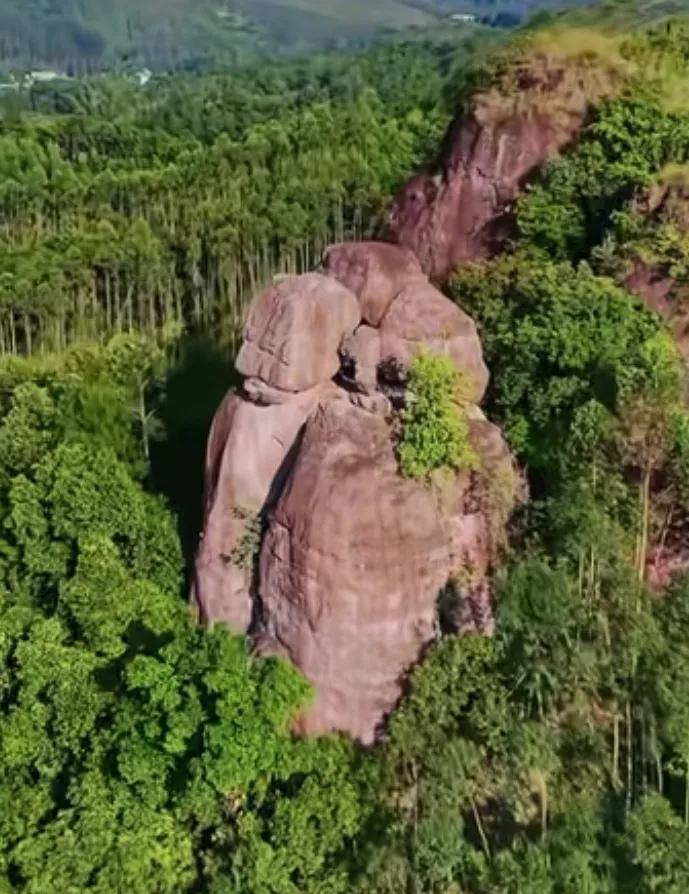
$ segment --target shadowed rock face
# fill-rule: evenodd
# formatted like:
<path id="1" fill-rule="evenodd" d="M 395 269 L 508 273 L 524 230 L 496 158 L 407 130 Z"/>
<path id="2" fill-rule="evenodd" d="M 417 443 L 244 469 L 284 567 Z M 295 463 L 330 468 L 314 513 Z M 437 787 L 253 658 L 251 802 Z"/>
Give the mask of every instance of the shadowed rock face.
<path id="1" fill-rule="evenodd" d="M 349 381 L 355 389 L 363 394 L 374 394 L 378 387 L 378 367 L 381 361 L 381 338 L 379 329 L 363 324 L 352 335 L 344 340 L 341 346 L 342 369 L 343 377 Z"/>
<path id="2" fill-rule="evenodd" d="M 472 441 L 486 457 L 483 472 L 448 473 L 431 482 L 406 480 L 399 473 L 394 443 L 398 424 L 381 369 L 390 362 L 403 383 L 406 370 L 420 348 L 448 355 L 471 384 L 471 401 L 481 399 L 489 378 L 473 321 L 429 283 L 410 254 L 394 246 L 368 243 L 331 248 L 324 265 L 334 274 L 280 278 L 258 298 L 251 312 L 237 366 L 248 377 L 240 394 L 227 396 L 214 422 L 208 446 L 206 520 L 197 559 L 194 599 L 205 622 L 224 622 L 237 632 L 250 632 L 258 652 L 287 656 L 315 687 L 315 701 L 297 722 L 305 735 L 342 731 L 365 743 L 373 742 L 401 695 L 405 677 L 439 631 L 438 596 L 451 578 L 456 581 L 453 615 L 454 628 L 490 632 L 493 624 L 488 575 L 504 518 L 492 507 L 491 482 L 502 476 L 515 483 L 513 462 L 498 429 L 487 423 L 477 406 L 468 410 Z M 245 551 L 248 519 L 258 517 L 264 532 L 256 566 L 239 560 Z"/>

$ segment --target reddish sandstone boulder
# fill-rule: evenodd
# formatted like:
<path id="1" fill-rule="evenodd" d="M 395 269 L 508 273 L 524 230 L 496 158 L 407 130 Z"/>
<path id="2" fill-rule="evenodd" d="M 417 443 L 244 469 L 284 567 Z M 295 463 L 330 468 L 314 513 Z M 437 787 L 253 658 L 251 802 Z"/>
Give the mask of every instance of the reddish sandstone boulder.
<path id="1" fill-rule="evenodd" d="M 414 279 L 424 278 L 417 257 L 410 251 L 401 247 L 381 242 L 357 242 L 333 245 L 327 250 L 324 260 L 324 269 L 326 273 L 340 282 L 357 296 L 360 302 L 363 321 L 377 327 L 395 296 Z"/>
<path id="2" fill-rule="evenodd" d="M 344 398 L 323 404 L 309 422 L 287 486 L 271 518 L 261 556 L 260 577 L 262 620 L 261 648 L 287 655 L 315 687 L 315 701 L 298 726 L 301 732 L 312 734 L 343 731 L 369 744 L 400 697 L 403 677 L 435 634 L 437 596 L 448 576 L 449 531 L 431 488 L 399 476 L 389 428 L 382 418 L 354 407 Z"/>
<path id="3" fill-rule="evenodd" d="M 443 613 L 456 630 L 490 633 L 494 627 L 488 575 L 507 516 L 514 507 L 520 482 L 513 460 L 497 428 L 489 423 L 476 407 L 470 414 L 471 439 L 476 449 L 486 447 L 485 465 L 477 472 L 442 473 L 431 483 L 405 479 L 399 474 L 389 423 L 382 417 L 356 408 L 342 395 L 323 402 L 307 424 L 300 450 L 282 495 L 270 519 L 260 561 L 260 619 L 255 643 L 259 652 L 287 656 L 314 686 L 315 699 L 298 721 L 298 731 L 312 735 L 343 731 L 364 743 L 373 742 L 402 694 L 405 678 L 439 631 Z"/>
<path id="4" fill-rule="evenodd" d="M 341 347 L 342 367 L 343 377 L 359 391 L 364 394 L 373 394 L 377 388 L 377 369 L 381 359 L 381 340 L 379 331 L 371 326 L 363 325 L 357 329 L 355 333 L 344 340 Z"/>
<path id="5" fill-rule="evenodd" d="M 304 391 L 332 378 L 338 370 L 340 362 L 338 352 L 342 339 L 354 331 L 361 319 L 361 312 L 355 295 L 333 279 L 316 273 L 279 278 L 259 296 L 251 309 L 244 333 L 244 341 L 236 362 L 237 370 L 245 376 L 258 378 L 271 387 L 291 392 Z"/>
<path id="6" fill-rule="evenodd" d="M 380 326 L 380 352 L 383 361 L 393 358 L 400 367 L 407 367 L 422 349 L 449 356 L 466 376 L 469 388 L 468 399 L 472 402 L 479 402 L 485 393 L 489 379 L 489 373 L 483 359 L 482 348 L 475 324 L 471 318 L 427 281 L 422 280 L 406 286 L 391 305 Z"/>
<path id="7" fill-rule="evenodd" d="M 289 470 L 301 431 L 308 417 L 321 400 L 336 388 L 330 382 L 300 394 L 283 396 L 281 404 L 260 405 L 230 392 L 217 412 L 211 431 L 207 450 L 205 515 L 203 533 L 198 552 L 192 598 L 205 622 L 225 622 L 236 632 L 246 632 L 249 628 L 253 611 L 252 594 L 253 569 L 250 562 L 237 558 L 242 539 L 248 532 L 248 526 L 277 499 Z"/>
<path id="8" fill-rule="evenodd" d="M 583 52 L 578 58 L 557 59 L 534 47 L 521 66 L 511 66 L 505 82 L 473 98 L 467 113 L 453 124 L 445 141 L 445 149 L 435 170 L 411 178 L 393 205 L 384 237 L 416 253 L 426 274 L 443 281 L 461 263 L 491 256 L 502 248 L 512 225 L 512 206 L 527 179 L 550 157 L 574 141 L 585 124 L 590 105 L 616 89 L 620 76 Z"/>

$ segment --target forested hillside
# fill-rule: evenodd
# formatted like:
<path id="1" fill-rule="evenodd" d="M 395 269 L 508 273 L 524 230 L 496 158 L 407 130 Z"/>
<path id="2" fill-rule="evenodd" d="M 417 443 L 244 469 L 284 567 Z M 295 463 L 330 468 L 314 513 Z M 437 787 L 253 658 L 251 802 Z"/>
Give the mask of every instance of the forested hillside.
<path id="1" fill-rule="evenodd" d="M 64 71 L 87 71 L 129 62 L 147 65 L 156 70 L 242 64 L 279 50 L 301 49 L 368 38 L 380 30 L 432 25 L 439 20 L 432 2 L 427 9 L 416 8 L 400 0 L 388 0 L 374 4 L 336 0 L 319 3 L 308 0 L 201 0 L 197 3 L 187 0 L 104 3 L 99 0 L 2 0 L 0 7 L 0 64 L 30 67 L 52 66 Z"/>
<path id="2" fill-rule="evenodd" d="M 502 33 L 386 43 L 361 52 L 244 68 L 237 73 L 155 79 L 145 91 L 124 78 L 106 75 L 3 97 L 0 131 L 0 894 L 685 894 L 689 889 L 689 413 L 686 382 L 689 263 L 689 21 L 668 18 L 666 0 L 634 9 L 615 2 L 599 13 L 581 10 L 506 38 Z M 329 243 L 393 233 L 388 208 L 409 175 L 429 168 L 402 192 L 394 213 L 415 210 L 398 228 L 452 268 L 439 285 L 476 322 L 492 379 L 482 409 L 500 426 L 519 465 L 523 493 L 492 570 L 495 635 L 457 635 L 439 598 L 436 632 L 375 744 L 365 749 L 344 736 L 294 737 L 291 726 L 315 693 L 289 662 L 255 656 L 250 643 L 222 626 L 200 626 L 187 606 L 188 582 L 200 522 L 203 451 L 212 415 L 233 379 L 232 365 L 248 301 L 273 275 L 317 268 Z M 467 444 L 466 386 L 445 359 L 421 354 L 395 389 L 402 406 L 391 411 L 403 479 L 442 493 L 450 467 L 478 475 L 483 457 Z M 487 154 L 493 168 L 469 172 L 496 204 L 494 220 L 458 214 L 450 236 L 467 227 L 458 269 L 450 246 L 422 244 L 445 226 L 437 210 L 477 146 L 502 146 L 508 132 L 513 152 Z M 505 181 L 526 134 L 547 160 L 515 185 Z M 255 518 L 232 561 L 254 562 L 266 519 Z M 465 567 L 451 584 L 456 599 L 476 571 Z"/>
<path id="3" fill-rule="evenodd" d="M 284 52 L 304 51 L 368 41 L 382 32 L 433 27 L 468 27 L 447 21 L 450 13 L 469 13 L 496 25 L 514 25 L 536 7 L 555 9 L 564 5 L 560 0 L 544 0 L 536 5 L 532 0 L 378 0 L 373 4 L 358 0 L 164 0 L 120 0 L 116 4 L 95 0 L 0 0 L 0 70 L 51 67 L 64 73 L 85 72 L 134 64 L 145 65 L 157 71 L 185 68 L 207 69 L 217 65 L 232 66 Z"/>
<path id="4" fill-rule="evenodd" d="M 246 70 L 239 75 L 169 79 L 143 94 L 125 79 L 94 79 L 67 90 L 32 93 L 39 114 L 8 104 L 1 141 L 0 252 L 4 258 L 0 320 L 0 352 L 31 352 L 64 346 L 76 339 L 136 327 L 154 333 L 172 323 L 222 327 L 229 338 L 235 332 L 248 296 L 275 270 L 304 270 L 313 265 L 329 242 L 371 232 L 394 189 L 436 146 L 450 113 L 442 95 L 443 78 L 466 63 L 461 43 L 415 43 L 383 47 L 366 55 Z"/>

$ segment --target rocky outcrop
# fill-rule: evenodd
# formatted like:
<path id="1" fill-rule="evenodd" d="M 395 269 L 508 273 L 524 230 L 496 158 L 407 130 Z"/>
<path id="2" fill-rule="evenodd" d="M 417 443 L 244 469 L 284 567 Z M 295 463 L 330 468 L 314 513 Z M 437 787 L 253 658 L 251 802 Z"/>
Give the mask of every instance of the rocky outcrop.
<path id="1" fill-rule="evenodd" d="M 292 392 L 303 391 L 333 377 L 339 368 L 339 349 L 342 339 L 356 328 L 361 318 L 358 302 L 354 294 L 332 279 L 315 272 L 298 277 L 278 278 L 259 298 L 252 307 L 245 330 L 243 344 L 236 361 L 237 370 L 245 376 L 254 377 L 275 388 Z"/>
<path id="2" fill-rule="evenodd" d="M 559 152 L 576 138 L 585 124 L 590 105 L 617 87 L 616 73 L 583 53 L 580 58 L 558 59 L 535 47 L 522 64 L 514 64 L 502 82 L 472 98 L 466 112 L 451 126 L 439 161 L 434 170 L 413 177 L 402 190 L 390 212 L 384 238 L 414 252 L 426 273 L 436 280 L 444 280 L 461 263 L 489 257 L 501 249 L 512 228 L 512 207 L 525 183 L 550 156 Z"/>
<path id="3" fill-rule="evenodd" d="M 466 406 L 472 439 L 484 462 L 480 471 L 447 472 L 430 481 L 408 480 L 399 473 L 395 444 L 406 369 L 422 348 L 451 357 L 467 382 L 467 401 L 480 401 L 489 378 L 473 321 L 428 282 L 410 253 L 391 245 L 364 243 L 330 248 L 321 273 L 278 279 L 258 297 L 250 313 L 237 366 L 246 377 L 241 393 L 227 396 L 216 417 L 208 444 L 206 518 L 197 560 L 194 598 L 205 622 L 224 622 L 238 632 L 250 632 L 258 652 L 287 656 L 316 688 L 314 702 L 297 723 L 301 732 L 312 734 L 343 730 L 362 742 L 372 742 L 401 695 L 405 677 L 441 628 L 440 598 L 448 602 L 453 628 L 490 631 L 492 622 L 488 574 L 505 519 L 514 501 L 517 481 L 512 460 L 498 429 L 488 423 L 477 406 Z M 504 483 L 502 510 L 495 500 L 497 482 Z"/>
<path id="4" fill-rule="evenodd" d="M 431 489 L 400 477 L 386 419 L 354 407 L 346 398 L 323 404 L 308 423 L 303 443 L 285 491 L 272 516 L 261 557 L 260 588 L 263 613 L 264 647 L 288 655 L 315 687 L 315 701 L 299 723 L 303 732 L 316 734 L 340 729 L 368 743 L 399 697 L 399 678 L 418 660 L 422 647 L 433 638 L 436 619 L 436 596 L 448 579 L 449 539 L 445 519 Z"/>
<path id="5" fill-rule="evenodd" d="M 436 354 L 448 355 L 464 375 L 467 385 L 467 394 L 472 402 L 478 403 L 485 393 L 489 377 L 476 327 L 472 319 L 427 281 L 408 285 L 399 294 L 381 321 L 380 330 L 380 349 L 382 361 L 393 360 L 405 370 L 420 350 L 424 349 Z"/>
<path id="6" fill-rule="evenodd" d="M 252 398 L 252 382 L 247 382 L 244 394 L 229 394 L 216 414 L 209 440 L 206 467 L 206 509 L 203 533 L 197 557 L 194 591 L 194 598 L 203 620 L 227 623 L 234 630 L 246 631 L 251 625 L 253 610 L 252 590 L 254 567 L 250 556 L 242 555 L 242 543 L 250 534 L 251 525 L 259 522 L 280 493 L 289 470 L 292 452 L 307 419 L 323 398 L 335 388 L 328 381 L 299 394 L 273 394 L 274 402 L 263 402 L 270 396 L 259 390 L 260 402 Z"/>
<path id="7" fill-rule="evenodd" d="M 340 243 L 329 248 L 324 256 L 324 270 L 353 292 L 359 299 L 363 321 L 373 326 L 378 326 L 393 300 L 404 287 L 424 279 L 418 259 L 410 250 L 379 242 Z"/>
<path id="8" fill-rule="evenodd" d="M 343 730 L 366 744 L 373 741 L 401 694 L 401 681 L 439 632 L 441 595 L 448 584 L 453 591 L 450 609 L 455 629 L 489 632 L 493 629 L 487 573 L 495 551 L 490 512 L 475 478 L 469 471 L 427 484 L 401 478 L 387 420 L 358 409 L 343 397 L 323 404 L 308 422 L 302 446 L 284 492 L 270 520 L 260 562 L 261 623 L 260 651 L 287 655 L 315 686 L 315 701 L 297 722 L 300 731 L 309 735 Z M 513 476 L 512 460 L 497 429 L 491 426 L 506 471 Z M 479 412 L 471 428 L 488 425 Z"/>
<path id="9" fill-rule="evenodd" d="M 206 622 L 223 621 L 239 632 L 249 632 L 259 653 L 286 655 L 315 687 L 314 702 L 298 721 L 299 730 L 310 735 L 342 730 L 365 743 L 373 741 L 401 695 L 407 674 L 442 629 L 492 632 L 489 573 L 509 515 L 519 494 L 519 479 L 500 431 L 486 420 L 478 407 L 489 380 L 474 322 L 430 283 L 444 278 L 460 263 L 494 254 L 511 230 L 511 207 L 527 179 L 551 155 L 573 141 L 585 124 L 589 105 L 614 88 L 615 76 L 598 63 L 587 69 L 589 54 L 562 62 L 535 48 L 526 62 L 511 69 L 506 81 L 475 97 L 449 133 L 441 162 L 436 171 L 411 179 L 391 210 L 384 242 L 341 243 L 327 250 L 319 273 L 278 279 L 254 302 L 236 367 L 246 378 L 241 395 L 230 396 L 219 411 L 209 442 L 206 521 L 197 563 L 195 598 Z M 429 481 L 410 481 L 399 474 L 395 447 L 408 367 L 421 349 L 449 356 L 464 377 L 467 421 L 480 468 L 435 476 Z"/>

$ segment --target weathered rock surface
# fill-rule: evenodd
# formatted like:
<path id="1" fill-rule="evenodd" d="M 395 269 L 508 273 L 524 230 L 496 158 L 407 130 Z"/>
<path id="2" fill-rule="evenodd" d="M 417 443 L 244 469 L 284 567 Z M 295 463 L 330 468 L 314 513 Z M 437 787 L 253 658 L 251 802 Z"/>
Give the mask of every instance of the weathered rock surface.
<path id="1" fill-rule="evenodd" d="M 470 119 L 452 137 L 453 148 L 440 172 L 413 178 L 399 197 L 390 217 L 388 235 L 402 246 L 410 248 L 417 254 L 425 271 L 434 277 L 444 278 L 461 263 L 490 256 L 501 243 L 506 231 L 508 213 L 525 179 L 547 156 L 563 146 L 575 134 L 558 135 L 549 125 L 547 118 L 516 118 L 507 121 L 481 123 Z"/>
<path id="2" fill-rule="evenodd" d="M 493 620 L 487 574 L 495 552 L 493 518 L 471 472 L 442 477 L 434 486 L 400 477 L 389 426 L 381 416 L 373 417 L 340 399 L 322 404 L 308 422 L 301 448 L 280 501 L 272 514 L 260 561 L 261 622 L 260 650 L 289 657 L 316 688 L 315 701 L 299 719 L 298 730 L 309 735 L 343 730 L 364 743 L 372 742 L 401 696 L 404 677 L 439 631 L 438 599 L 444 586 L 454 577 L 456 629 L 491 633 Z M 479 443 L 490 443 L 489 463 L 494 475 L 510 472 L 515 483 L 513 461 L 498 430 L 479 415 L 472 422 Z"/>
<path id="3" fill-rule="evenodd" d="M 237 632 L 248 632 L 258 652 L 287 656 L 314 686 L 315 700 L 297 721 L 297 730 L 308 735 L 342 731 L 367 744 L 375 740 L 403 693 L 406 676 L 442 629 L 491 633 L 493 616 L 489 578 L 509 516 L 520 494 L 521 482 L 500 430 L 486 420 L 478 406 L 489 380 L 475 322 L 432 285 L 426 273 L 442 277 L 458 262 L 492 252 L 512 200 L 532 168 L 575 136 L 588 104 L 576 89 L 563 116 L 539 107 L 526 112 L 476 103 L 469 117 L 456 126 L 440 173 L 411 182 L 392 212 L 388 236 L 399 245 L 374 242 L 335 245 L 326 252 L 321 273 L 276 279 L 251 309 L 236 367 L 246 378 L 242 392 L 228 398 L 218 412 L 208 446 L 206 522 L 197 561 L 194 597 L 206 622 L 224 621 Z M 407 368 L 421 350 L 448 355 L 466 378 L 470 437 L 481 468 L 435 475 L 430 482 L 406 480 L 399 472 L 396 450 Z M 256 566 L 235 561 L 247 531 L 247 519 L 259 514 L 265 526 Z"/>
<path id="4" fill-rule="evenodd" d="M 244 342 L 237 358 L 236 367 L 243 375 L 260 379 L 268 385 L 285 391 L 296 392 L 306 390 L 332 378 L 340 367 L 338 351 L 342 338 L 353 332 L 361 320 L 359 304 L 355 295 L 333 279 L 317 273 L 311 273 L 300 276 L 280 278 L 259 296 L 251 309 L 244 334 Z"/>
<path id="5" fill-rule="evenodd" d="M 441 476 L 433 483 L 402 478 L 395 453 L 396 408 L 404 399 L 404 371 L 421 349 L 448 355 L 467 377 L 469 402 L 481 400 L 488 377 L 474 321 L 430 284 L 410 254 L 394 246 L 335 246 L 326 262 L 348 286 L 319 274 L 278 279 L 258 299 L 251 312 L 237 366 L 246 377 L 241 393 L 229 396 L 217 413 L 208 445 L 206 518 L 197 560 L 194 598 L 206 623 L 222 622 L 253 637 L 257 650 L 287 656 L 315 687 L 316 699 L 297 724 L 304 734 L 344 731 L 363 742 L 372 743 L 402 694 L 405 676 L 440 629 L 440 592 L 454 629 L 491 632 L 492 614 L 488 574 L 516 489 L 505 486 L 505 512 L 497 512 L 491 481 L 514 481 L 513 461 L 498 429 L 488 423 L 477 406 L 467 407 L 472 441 L 483 460 L 482 471 Z M 264 529 L 257 566 L 247 554 L 259 515 Z M 364 315 L 380 324 L 360 323 Z"/>
<path id="6" fill-rule="evenodd" d="M 380 325 L 380 351 L 383 362 L 393 357 L 404 368 L 408 367 L 422 349 L 451 357 L 457 366 L 466 375 L 470 401 L 479 402 L 485 393 L 490 375 L 484 363 L 480 341 L 475 324 L 471 318 L 427 281 L 420 281 L 411 284 L 404 288 L 389 308 Z"/>
<path id="7" fill-rule="evenodd" d="M 342 360 L 342 369 L 343 377 L 347 380 L 359 391 L 364 394 L 372 394 L 377 390 L 378 378 L 377 370 L 381 359 L 381 339 L 379 330 L 367 325 L 362 325 L 349 337 L 343 341 L 340 352 Z"/>
<path id="8" fill-rule="evenodd" d="M 235 562 L 232 557 L 246 531 L 248 520 L 262 513 L 277 499 L 287 475 L 301 431 L 308 417 L 321 400 L 336 389 L 330 382 L 299 394 L 287 396 L 281 403 L 261 406 L 233 393 L 229 394 L 217 412 L 209 438 L 206 468 L 206 489 L 204 529 L 197 557 L 193 598 L 204 621 L 224 622 L 237 631 L 249 630 L 253 611 L 252 590 L 253 569 L 250 563 Z"/>
<path id="9" fill-rule="evenodd" d="M 360 302 L 363 321 L 373 326 L 378 326 L 389 306 L 400 291 L 413 280 L 424 278 L 418 259 L 413 252 L 395 245 L 379 242 L 338 243 L 327 250 L 324 260 L 324 270 L 356 295 Z"/>
<path id="10" fill-rule="evenodd" d="M 303 442 L 287 486 L 271 519 L 261 558 L 260 581 L 264 634 L 275 650 L 288 655 L 316 688 L 315 702 L 299 723 L 300 730 L 311 735 L 340 729 L 367 743 L 372 741 L 381 722 L 400 697 L 400 680 L 434 635 L 436 610 L 435 597 L 447 579 L 449 537 L 431 489 L 400 477 L 388 427 L 382 419 L 355 408 L 348 401 L 336 400 L 321 407 L 308 423 Z"/>
<path id="11" fill-rule="evenodd" d="M 444 151 L 435 170 L 413 177 L 402 190 L 390 213 L 385 238 L 416 253 L 425 272 L 435 279 L 443 280 L 461 263 L 491 256 L 501 249 L 511 229 L 512 205 L 528 178 L 542 166 L 548 157 L 560 151 L 577 137 L 585 123 L 589 105 L 613 89 L 614 78 L 609 72 L 597 79 L 585 59 L 555 60 L 535 51 L 523 68 L 509 71 L 509 82 L 474 98 L 466 115 L 454 123 L 446 138 Z"/>

